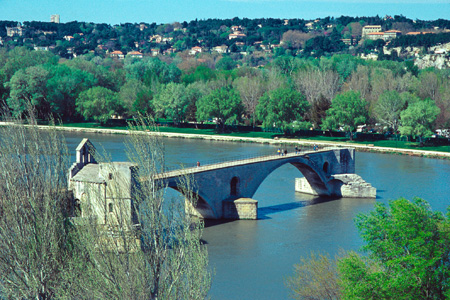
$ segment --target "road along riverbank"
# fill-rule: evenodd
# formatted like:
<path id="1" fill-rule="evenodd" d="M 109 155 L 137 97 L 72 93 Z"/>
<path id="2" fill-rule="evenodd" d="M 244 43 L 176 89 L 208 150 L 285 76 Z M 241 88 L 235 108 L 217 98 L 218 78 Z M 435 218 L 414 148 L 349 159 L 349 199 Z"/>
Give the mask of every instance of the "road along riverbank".
<path id="1" fill-rule="evenodd" d="M 236 142 L 257 143 L 277 145 L 287 148 L 288 146 L 295 147 L 296 145 L 301 146 L 308 146 L 312 147 L 316 145 L 320 147 L 353 147 L 357 151 L 404 155 L 416 156 L 432 158 L 450 159 L 450 152 L 446 152 L 422 150 L 374 146 L 371 144 L 362 144 L 335 142 L 329 142 L 309 140 L 277 138 L 273 139 L 262 138 L 242 137 L 215 135 L 191 134 L 178 133 L 156 132 L 147 131 L 141 133 L 170 138 L 181 138 Z M 70 132 L 81 132 L 105 134 L 130 134 L 129 130 L 91 128 L 55 126 L 55 129 Z M 13 123 L 0 122 L 0 126 L 5 125 L 10 125 Z M 49 126 L 37 126 L 41 129 L 45 130 L 49 128 Z"/>

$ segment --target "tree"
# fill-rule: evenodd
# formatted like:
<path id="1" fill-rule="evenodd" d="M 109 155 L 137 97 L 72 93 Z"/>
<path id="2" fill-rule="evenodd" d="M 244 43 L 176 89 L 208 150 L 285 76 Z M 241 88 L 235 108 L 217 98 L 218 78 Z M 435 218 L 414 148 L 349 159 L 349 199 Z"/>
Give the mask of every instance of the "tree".
<path id="1" fill-rule="evenodd" d="M 343 87 L 343 91 L 348 91 L 352 90 L 360 93 L 360 95 L 363 99 L 367 99 L 370 94 L 371 86 L 369 78 L 370 78 L 370 69 L 366 66 L 362 65 L 358 65 L 357 70 L 352 73 L 350 77 L 345 83 Z"/>
<path id="2" fill-rule="evenodd" d="M 47 100 L 47 92 L 46 85 L 48 77 L 48 72 L 41 66 L 33 66 L 25 69 L 18 70 L 12 77 L 10 81 L 7 85 L 10 89 L 10 98 L 7 99 L 7 104 L 14 114 L 16 116 L 21 116 L 30 104 L 35 107 L 43 117 L 49 113 L 49 106 Z"/>
<path id="3" fill-rule="evenodd" d="M 381 95 L 375 107 L 375 112 L 378 120 L 382 123 L 387 125 L 392 128 L 394 132 L 397 132 L 400 120 L 400 114 L 403 109 L 405 109 L 406 103 L 405 97 L 401 97 L 399 93 L 395 91 L 387 91 Z"/>
<path id="4" fill-rule="evenodd" d="M 214 90 L 212 93 L 201 98 L 197 102 L 197 120 L 205 121 L 209 119 L 216 119 L 223 132 L 225 125 L 230 125 L 237 124 L 241 118 L 243 112 L 243 108 L 241 100 L 236 90 L 224 88 Z"/>
<path id="5" fill-rule="evenodd" d="M 312 251 L 310 257 L 304 258 L 301 259 L 300 263 L 294 266 L 294 274 L 285 281 L 286 286 L 290 289 L 291 295 L 293 299 L 340 299 L 340 291 L 339 280 L 336 263 L 337 259 L 333 259 L 327 254 L 317 254 Z"/>
<path id="6" fill-rule="evenodd" d="M 413 202 L 401 198 L 390 202 L 388 206 L 378 202 L 375 206 L 375 210 L 366 214 L 359 214 L 355 222 L 366 245 L 362 248 L 369 254 L 368 258 L 364 258 L 354 253 L 339 261 L 338 266 L 342 287 L 343 299 L 447 299 L 450 295 L 450 273 L 448 269 L 450 262 L 450 251 L 449 218 L 438 212 L 433 212 L 427 202 L 416 197 Z"/>
<path id="7" fill-rule="evenodd" d="M 171 82 L 166 85 L 161 86 L 158 92 L 153 99 L 153 103 L 155 108 L 155 112 L 158 117 L 163 117 L 170 118 L 177 123 L 185 121 L 186 117 L 186 111 L 189 104 L 189 100 L 186 89 L 184 85 Z"/>
<path id="8" fill-rule="evenodd" d="M 339 76 L 336 72 L 329 70 L 322 71 L 319 69 L 314 68 L 300 71 L 296 73 L 293 77 L 296 89 L 305 95 L 307 100 L 311 106 L 309 113 L 309 119 L 313 122 L 315 126 L 319 126 L 325 115 L 326 110 L 330 107 L 331 101 L 339 90 L 341 85 Z"/>
<path id="9" fill-rule="evenodd" d="M 2 157 L 0 161 L 0 287 L 2 297 L 14 299 L 47 299 L 60 295 L 69 284 L 72 274 L 70 269 L 71 263 L 71 229 L 65 221 L 67 217 L 65 204 L 68 197 L 65 191 L 67 185 L 66 172 L 69 155 L 62 135 L 52 128 L 47 131 L 42 131 L 37 128 L 32 112 L 26 112 L 31 117 L 27 120 L 32 126 L 15 125 L 1 126 L 0 135 L 8 138 L 3 140 L 0 146 Z"/>
<path id="10" fill-rule="evenodd" d="M 436 105 L 434 101 L 430 99 L 427 99 L 422 101 L 418 101 L 411 104 L 400 114 L 401 118 L 401 122 L 400 131 L 402 135 L 417 135 L 422 143 L 422 137 L 432 134 L 432 125 L 440 111 L 440 110 Z"/>
<path id="11" fill-rule="evenodd" d="M 289 30 L 285 32 L 284 32 L 282 36 L 282 40 L 283 44 L 287 44 L 289 48 L 297 49 L 297 50 L 301 48 L 307 40 L 311 38 L 311 36 L 307 33 L 296 30 Z"/>
<path id="12" fill-rule="evenodd" d="M 77 110 L 86 120 L 92 119 L 98 121 L 102 122 L 106 122 L 112 115 L 116 114 L 121 115 L 125 110 L 124 106 L 120 100 L 117 96 L 115 92 L 103 87 L 94 87 L 90 89 L 82 92 L 76 100 Z"/>
<path id="13" fill-rule="evenodd" d="M 48 95 L 47 96 L 47 100 L 49 104 L 51 112 L 55 117 L 64 121 L 73 121 L 79 117 L 76 112 L 76 99 L 80 93 L 94 86 L 98 82 L 91 73 L 73 68 L 63 64 L 47 67 L 49 73 L 46 87 Z"/>
<path id="14" fill-rule="evenodd" d="M 270 92 L 266 92 L 260 100 L 256 108 L 256 113 L 259 120 L 262 121 L 262 125 L 267 128 L 276 127 L 281 128 L 285 131 L 289 129 L 294 121 L 301 122 L 303 121 L 304 115 L 309 107 L 309 105 L 304 96 L 300 93 L 294 90 L 281 88 Z M 303 127 L 307 127 L 311 124 L 306 125 Z"/>
<path id="15" fill-rule="evenodd" d="M 255 126 L 256 119 L 255 114 L 256 107 L 260 98 L 264 93 L 265 87 L 261 81 L 261 77 L 250 77 L 244 76 L 246 77 L 241 77 L 234 79 L 233 86 L 239 91 L 246 113 L 251 117 L 252 121 L 252 125 Z"/>
<path id="16" fill-rule="evenodd" d="M 9 137 L 0 146 L 5 159 L 0 159 L 0 289 L 2 297 L 10 299 L 83 299 L 87 297 L 99 299 L 205 299 L 209 290 L 211 279 L 206 248 L 200 240 L 203 226 L 201 220 L 185 212 L 185 202 L 195 207 L 196 195 L 192 180 L 189 176 L 182 176 L 179 183 L 180 199 L 165 198 L 165 184 L 155 184 L 154 178 L 164 169 L 163 146 L 158 138 L 142 133 L 150 129 L 143 120 L 137 120 L 137 127 L 132 128 L 127 149 L 130 161 L 139 168 L 132 178 L 118 177 L 118 185 L 108 184 L 108 189 L 113 189 L 118 203 L 127 192 L 121 188 L 131 181 L 139 182 L 137 189 L 132 191 L 134 197 L 127 209 L 133 211 L 133 222 L 125 222 L 125 205 L 117 205 L 108 217 L 116 222 L 99 225 L 97 219 L 90 214 L 89 206 L 83 203 L 83 215 L 74 215 L 73 196 L 67 192 L 67 170 L 69 154 L 62 135 L 53 126 L 45 132 L 37 128 L 32 112 L 27 112 L 29 126 L 20 125 L 21 122 L 0 128 L 0 135 Z M 89 196 L 96 192 L 86 185 L 83 191 L 88 202 L 96 200 Z M 104 166 L 115 175 L 121 172 L 114 169 L 112 164 L 104 160 Z M 97 161 L 102 161 L 99 152 L 91 153 Z"/>
<path id="17" fill-rule="evenodd" d="M 180 196 L 173 199 L 166 196 L 165 184 L 154 180 L 165 168 L 162 140 L 155 135 L 141 134 L 147 131 L 154 131 L 155 127 L 148 127 L 149 120 L 137 119 L 135 127 L 130 127 L 130 137 L 127 141 L 127 157 L 136 167 L 131 179 L 122 178 L 124 182 L 140 182 L 133 191 L 133 199 L 130 206 L 129 201 L 122 206 L 118 204 L 109 210 L 111 222 L 99 227 L 96 220 L 88 216 L 84 217 L 86 226 L 78 226 L 84 248 L 81 253 L 87 257 L 85 276 L 75 283 L 82 288 L 81 294 L 87 293 L 101 299 L 205 299 L 210 288 L 211 274 L 208 268 L 208 256 L 206 247 L 201 241 L 203 222 L 187 212 L 185 205 L 189 207 L 196 206 L 196 193 L 192 179 L 189 175 L 181 176 L 178 186 Z M 126 192 L 122 183 L 115 185 L 109 184 L 110 192 L 118 203 Z M 119 178 L 120 166 L 106 163 L 114 177 Z M 85 192 L 89 198 L 96 193 L 96 190 L 86 188 Z M 107 162 L 109 160 L 100 157 L 97 152 L 95 160 Z M 131 216 L 125 211 L 126 207 L 133 212 Z"/>
<path id="18" fill-rule="evenodd" d="M 129 79 L 120 89 L 119 93 L 119 97 L 121 101 L 125 106 L 127 115 L 133 115 L 137 111 L 136 107 L 142 106 L 136 104 L 139 95 L 141 97 L 139 100 L 142 105 L 144 101 L 142 98 L 144 92 L 145 95 L 145 90 L 149 89 L 139 80 L 133 79 Z M 142 110 L 145 111 L 145 107 L 138 110 Z"/>
<path id="19" fill-rule="evenodd" d="M 362 99 L 360 97 L 359 93 L 353 91 L 350 91 L 337 95 L 332 101 L 331 107 L 327 111 L 327 117 L 323 120 L 322 127 L 323 130 L 329 130 L 342 128 L 346 131 L 350 133 L 350 137 L 352 140 L 352 136 L 351 132 L 355 131 L 357 126 L 364 124 L 367 120 L 367 115 L 366 102 Z"/>
<path id="20" fill-rule="evenodd" d="M 235 68 L 236 64 L 232 58 L 228 56 L 221 58 L 216 64 L 216 68 L 220 70 L 231 70 Z"/>

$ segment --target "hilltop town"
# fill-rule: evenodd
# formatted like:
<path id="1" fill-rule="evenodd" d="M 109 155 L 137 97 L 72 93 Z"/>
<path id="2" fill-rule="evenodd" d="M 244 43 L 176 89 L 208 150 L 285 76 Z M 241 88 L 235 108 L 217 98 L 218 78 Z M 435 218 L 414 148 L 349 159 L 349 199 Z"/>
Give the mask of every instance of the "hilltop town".
<path id="1" fill-rule="evenodd" d="M 312 20 L 292 19 L 213 19 L 176 22 L 169 24 L 129 23 L 114 25 L 77 22 L 60 23 L 60 15 L 52 15 L 49 22 L 28 21 L 22 24 L 14 21 L 0 21 L 0 46 L 8 49 L 17 46 L 25 46 L 36 50 L 50 51 L 61 57 L 69 59 L 81 55 L 91 53 L 101 57 L 110 57 L 115 59 L 134 58 L 141 58 L 145 56 L 175 56 L 181 59 L 196 58 L 198 63 L 205 63 L 210 66 L 220 56 L 227 54 L 240 65 L 263 66 L 275 57 L 286 54 L 303 57 L 317 57 L 339 53 L 346 53 L 370 59 L 408 60 L 412 59 L 420 61 L 425 55 L 433 55 L 427 58 L 428 63 L 417 63 L 422 67 L 434 66 L 428 62 L 440 60 L 433 56 L 445 58 L 435 65 L 440 68 L 448 67 L 448 54 L 450 50 L 450 21 L 441 19 L 433 21 L 412 20 L 403 16 L 367 17 L 358 17 L 320 18 Z"/>

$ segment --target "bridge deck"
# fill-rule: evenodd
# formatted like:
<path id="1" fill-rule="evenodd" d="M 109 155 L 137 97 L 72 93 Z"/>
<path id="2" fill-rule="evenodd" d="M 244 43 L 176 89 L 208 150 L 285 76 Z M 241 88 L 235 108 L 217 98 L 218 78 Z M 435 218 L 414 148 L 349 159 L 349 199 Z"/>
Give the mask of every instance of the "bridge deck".
<path id="1" fill-rule="evenodd" d="M 181 169 L 173 170 L 162 173 L 155 176 L 155 179 L 164 179 L 182 176 L 182 175 L 199 173 L 207 171 L 219 169 L 236 166 L 250 164 L 260 162 L 275 160 L 280 160 L 287 159 L 292 157 L 303 156 L 314 153 L 326 152 L 328 151 L 338 149 L 335 147 L 328 147 L 317 150 L 299 151 L 298 153 L 292 152 L 285 155 L 277 155 L 279 154 L 261 156 L 249 158 L 245 158 L 224 162 L 204 165 Z"/>

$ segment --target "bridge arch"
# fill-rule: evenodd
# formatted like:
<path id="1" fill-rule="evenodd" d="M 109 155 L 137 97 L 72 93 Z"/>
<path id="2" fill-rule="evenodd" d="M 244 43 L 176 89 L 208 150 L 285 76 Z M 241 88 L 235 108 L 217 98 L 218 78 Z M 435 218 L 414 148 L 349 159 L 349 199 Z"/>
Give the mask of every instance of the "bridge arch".
<path id="1" fill-rule="evenodd" d="M 158 181 L 163 182 L 165 186 L 175 188 L 179 184 L 178 178 L 187 172 L 192 174 L 198 188 L 197 192 L 199 197 L 198 208 L 203 211 L 202 216 L 215 219 L 223 217 L 224 204 L 239 198 L 252 198 L 261 184 L 273 171 L 286 164 L 291 164 L 304 176 L 309 185 L 308 189 L 312 189 L 311 193 L 323 196 L 336 196 L 337 187 L 333 179 L 334 174 L 354 173 L 354 149 L 333 149 L 331 150 L 315 151 L 299 154 L 289 154 L 285 156 L 266 156 L 249 159 L 239 160 L 230 163 L 205 166 L 187 169 L 182 172 L 173 171 L 162 174 Z"/>
<path id="2" fill-rule="evenodd" d="M 258 171 L 258 175 L 255 181 L 252 185 L 253 186 L 247 195 L 242 195 L 242 196 L 251 198 L 255 193 L 264 180 L 272 173 L 277 169 L 287 164 L 293 165 L 306 179 L 314 190 L 318 192 L 318 194 L 326 195 L 330 194 L 327 184 L 328 181 L 327 176 L 330 171 L 329 168 L 329 164 L 327 161 L 321 166 L 323 167 L 318 167 L 316 162 L 312 161 L 308 156 L 296 156 L 289 159 L 281 160 L 277 160 L 272 163 L 267 165 L 267 168 Z M 324 172 L 324 166 L 327 170 L 327 173 Z"/>
<path id="3" fill-rule="evenodd" d="M 213 207 L 209 203 L 208 199 L 201 192 L 197 190 L 192 192 L 193 194 L 192 196 L 196 199 L 196 203 L 194 205 L 185 198 L 185 208 L 186 212 L 199 217 L 206 219 L 213 219 L 217 218 L 216 213 Z M 184 196 L 183 190 L 179 188 L 177 184 L 170 184 L 165 188 L 170 188 L 178 192 Z"/>

